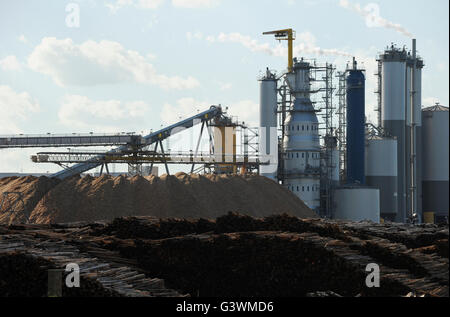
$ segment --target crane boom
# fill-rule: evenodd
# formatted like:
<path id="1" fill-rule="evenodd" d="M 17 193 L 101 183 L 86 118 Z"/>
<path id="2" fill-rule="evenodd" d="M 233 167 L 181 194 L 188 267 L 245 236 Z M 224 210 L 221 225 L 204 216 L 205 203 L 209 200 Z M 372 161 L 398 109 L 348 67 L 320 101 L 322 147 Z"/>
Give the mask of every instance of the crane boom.
<path id="1" fill-rule="evenodd" d="M 295 39 L 295 31 L 292 30 L 294 29 L 288 28 L 290 29 L 285 29 L 272 31 L 264 32 L 263 35 L 275 35 L 275 38 L 281 41 L 282 40 L 287 40 L 288 42 L 288 70 L 290 73 L 293 69 L 293 42 Z"/>

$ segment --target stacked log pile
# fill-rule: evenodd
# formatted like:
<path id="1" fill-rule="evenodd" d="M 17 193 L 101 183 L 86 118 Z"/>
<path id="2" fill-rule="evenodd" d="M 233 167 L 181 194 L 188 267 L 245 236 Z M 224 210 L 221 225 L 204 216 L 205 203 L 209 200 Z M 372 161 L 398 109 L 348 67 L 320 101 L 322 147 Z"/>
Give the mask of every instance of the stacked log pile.
<path id="1" fill-rule="evenodd" d="M 134 261 L 119 258 L 116 253 L 103 249 L 97 249 L 93 247 L 80 247 L 80 243 L 72 238 L 79 237 L 84 232 L 89 231 L 90 227 L 80 228 L 52 229 L 47 226 L 26 225 L 22 226 L 12 226 L 7 230 L 0 230 L 0 283 L 1 287 L 0 296 L 28 296 L 39 297 L 47 295 L 48 269 L 59 269 L 64 270 L 67 264 L 72 263 L 78 264 L 80 269 L 80 288 L 69 288 L 62 284 L 62 296 L 126 296 L 137 297 L 182 296 L 176 291 L 166 288 L 163 280 L 146 276 L 145 272 L 133 267 Z"/>
<path id="2" fill-rule="evenodd" d="M 82 276 L 93 284 L 86 284 L 91 291 L 79 289 L 76 295 L 119 296 L 179 296 L 184 293 L 193 296 L 411 296 L 448 296 L 448 228 L 431 225 L 418 226 L 391 224 L 356 223 L 318 219 L 301 219 L 285 215 L 256 218 L 230 213 L 215 220 L 158 219 L 147 217 L 119 218 L 108 224 L 97 223 L 89 224 L 84 223 L 52 225 L 19 225 L 0 228 L 0 271 L 12 271 L 21 275 L 23 265 L 32 263 L 33 272 L 43 280 L 47 267 L 60 267 L 68 261 L 81 263 Z M 380 288 L 368 288 L 365 283 L 367 275 L 366 265 L 374 262 L 380 266 Z M 0 274 L 0 286 L 10 285 L 12 281 Z M 18 270 L 14 271 L 11 263 L 16 263 Z"/>

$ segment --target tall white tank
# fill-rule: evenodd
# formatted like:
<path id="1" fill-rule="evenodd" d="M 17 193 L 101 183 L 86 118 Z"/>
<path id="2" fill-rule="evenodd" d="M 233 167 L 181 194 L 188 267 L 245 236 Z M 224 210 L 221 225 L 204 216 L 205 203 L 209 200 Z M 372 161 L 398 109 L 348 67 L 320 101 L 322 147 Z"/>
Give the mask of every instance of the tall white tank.
<path id="1" fill-rule="evenodd" d="M 376 223 L 380 223 L 380 198 L 378 189 L 358 186 L 353 187 L 351 186 L 346 186 L 335 189 L 333 195 L 334 219 L 357 221 L 361 221 L 368 220 Z"/>
<path id="2" fill-rule="evenodd" d="M 367 140 L 366 145 L 366 156 L 365 173 L 367 185 L 376 188 L 380 189 L 380 212 L 383 218 L 394 222 L 398 209 L 398 204 L 397 200 L 398 192 L 397 154 L 397 140 L 394 138 L 384 138 L 374 137 Z"/>
<path id="3" fill-rule="evenodd" d="M 398 183 L 397 188 L 398 194 L 397 198 L 398 202 L 398 209 L 396 221 L 405 222 L 406 218 L 407 183 L 406 166 L 407 162 L 406 151 L 407 142 L 406 137 L 406 121 L 407 73 L 406 62 L 408 58 L 407 52 L 396 48 L 393 46 L 381 55 L 380 59 L 382 66 L 381 109 L 382 126 L 387 136 L 397 138 L 397 159 Z"/>
<path id="4" fill-rule="evenodd" d="M 294 96 L 294 103 L 285 121 L 285 137 L 283 141 L 284 159 L 284 177 L 285 181 L 284 185 L 301 199 L 312 209 L 318 209 L 320 206 L 320 151 L 319 126 L 318 120 L 312 103 L 310 99 L 310 64 L 302 60 L 298 62 L 295 60 L 293 71 L 286 76 L 287 81 L 291 92 Z"/>
<path id="5" fill-rule="evenodd" d="M 449 108 L 437 105 L 432 107 L 424 108 L 422 112 L 422 119 L 423 123 L 422 138 L 423 149 L 422 153 L 423 161 L 423 177 L 422 181 L 423 191 L 423 213 L 433 213 L 440 218 L 448 217 L 449 213 Z"/>
<path id="6" fill-rule="evenodd" d="M 276 180 L 277 180 L 278 158 L 278 148 L 277 125 L 277 83 L 276 76 L 267 69 L 266 74 L 260 81 L 260 134 L 259 132 L 260 137 L 259 150 L 261 161 L 267 161 L 271 164 L 260 166 L 260 175 Z"/>

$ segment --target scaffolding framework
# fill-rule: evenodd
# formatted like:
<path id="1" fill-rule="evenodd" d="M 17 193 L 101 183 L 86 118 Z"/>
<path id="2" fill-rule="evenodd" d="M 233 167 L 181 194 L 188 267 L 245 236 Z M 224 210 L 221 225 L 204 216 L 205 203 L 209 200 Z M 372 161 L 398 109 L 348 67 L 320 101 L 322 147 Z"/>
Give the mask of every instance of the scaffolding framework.
<path id="1" fill-rule="evenodd" d="M 322 206 L 320 212 L 322 216 L 330 217 L 332 206 L 331 175 L 332 171 L 335 167 L 332 163 L 332 148 L 328 146 L 329 142 L 325 142 L 326 137 L 332 137 L 336 138 L 337 132 L 334 122 L 338 112 L 333 105 L 333 97 L 336 89 L 334 84 L 335 68 L 331 63 L 319 64 L 314 60 L 304 60 L 309 62 L 310 66 L 309 74 L 311 86 L 309 93 L 317 97 L 311 100 L 315 110 L 318 114 L 319 122 L 319 129 L 322 141 L 321 168 L 313 171 L 305 171 L 304 175 L 316 175 L 320 176 L 321 180 L 326 180 L 321 184 L 322 189 L 320 198 Z M 278 180 L 281 184 L 285 184 L 284 166 L 284 162 L 286 158 L 286 154 L 283 149 L 283 142 L 285 135 L 285 123 L 287 115 L 291 109 L 293 101 L 293 97 L 286 82 L 284 74 L 278 78 L 278 122 L 280 139 L 279 140 L 279 161 Z"/>
<path id="2" fill-rule="evenodd" d="M 336 134 L 338 141 L 338 147 L 340 158 L 340 170 L 341 174 L 340 177 L 341 181 L 345 181 L 347 159 L 346 161 L 346 114 L 346 71 L 342 72 L 337 72 L 338 86 L 337 92 L 336 94 L 338 98 L 338 109 L 337 113 L 338 117 L 338 125 L 337 129 Z"/>

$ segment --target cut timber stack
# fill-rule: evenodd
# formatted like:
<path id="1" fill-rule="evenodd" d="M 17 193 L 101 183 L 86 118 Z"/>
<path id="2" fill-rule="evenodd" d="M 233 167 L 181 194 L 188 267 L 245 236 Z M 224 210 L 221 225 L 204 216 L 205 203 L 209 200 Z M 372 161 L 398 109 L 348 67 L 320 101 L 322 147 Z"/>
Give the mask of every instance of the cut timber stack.
<path id="1" fill-rule="evenodd" d="M 18 225 L 0 228 L 0 285 L 7 289 L 10 281 L 7 276 L 23 274 L 21 270 L 14 270 L 9 262 L 18 267 L 29 265 L 30 257 L 37 261 L 34 265 L 36 274 L 44 274 L 38 268 L 59 267 L 68 261 L 79 262 L 84 271 L 83 277 L 94 283 L 89 286 L 97 296 L 177 296 L 184 293 L 193 296 L 410 296 L 448 296 L 448 231 L 448 226 L 424 225 L 417 226 L 363 222 L 358 223 L 312 219 L 301 219 L 286 215 L 276 215 L 264 218 L 257 218 L 231 213 L 214 220 L 157 219 L 149 217 L 120 218 L 108 224 L 100 223 L 87 223 L 48 225 Z M 376 263 L 380 266 L 381 288 L 366 288 L 365 281 L 367 276 L 366 267 L 368 263 Z M 91 294 L 86 289 L 81 295 Z M 29 284 L 26 289 L 34 290 Z"/>
<path id="2" fill-rule="evenodd" d="M 62 287 L 63 296 L 116 296 L 139 297 L 177 297 L 182 296 L 177 291 L 166 288 L 163 280 L 146 276 L 145 272 L 133 266 L 134 262 L 121 258 L 114 252 L 93 247 L 83 248 L 83 252 L 80 251 L 79 243 L 73 241 L 69 237 L 77 236 L 90 228 L 75 228 L 61 230 L 47 231 L 49 227 L 18 227 L 0 236 L 0 286 L 0 296 L 47 296 L 47 273 L 49 269 L 64 269 L 68 263 L 78 263 L 80 270 L 80 288 L 72 288 Z"/>

